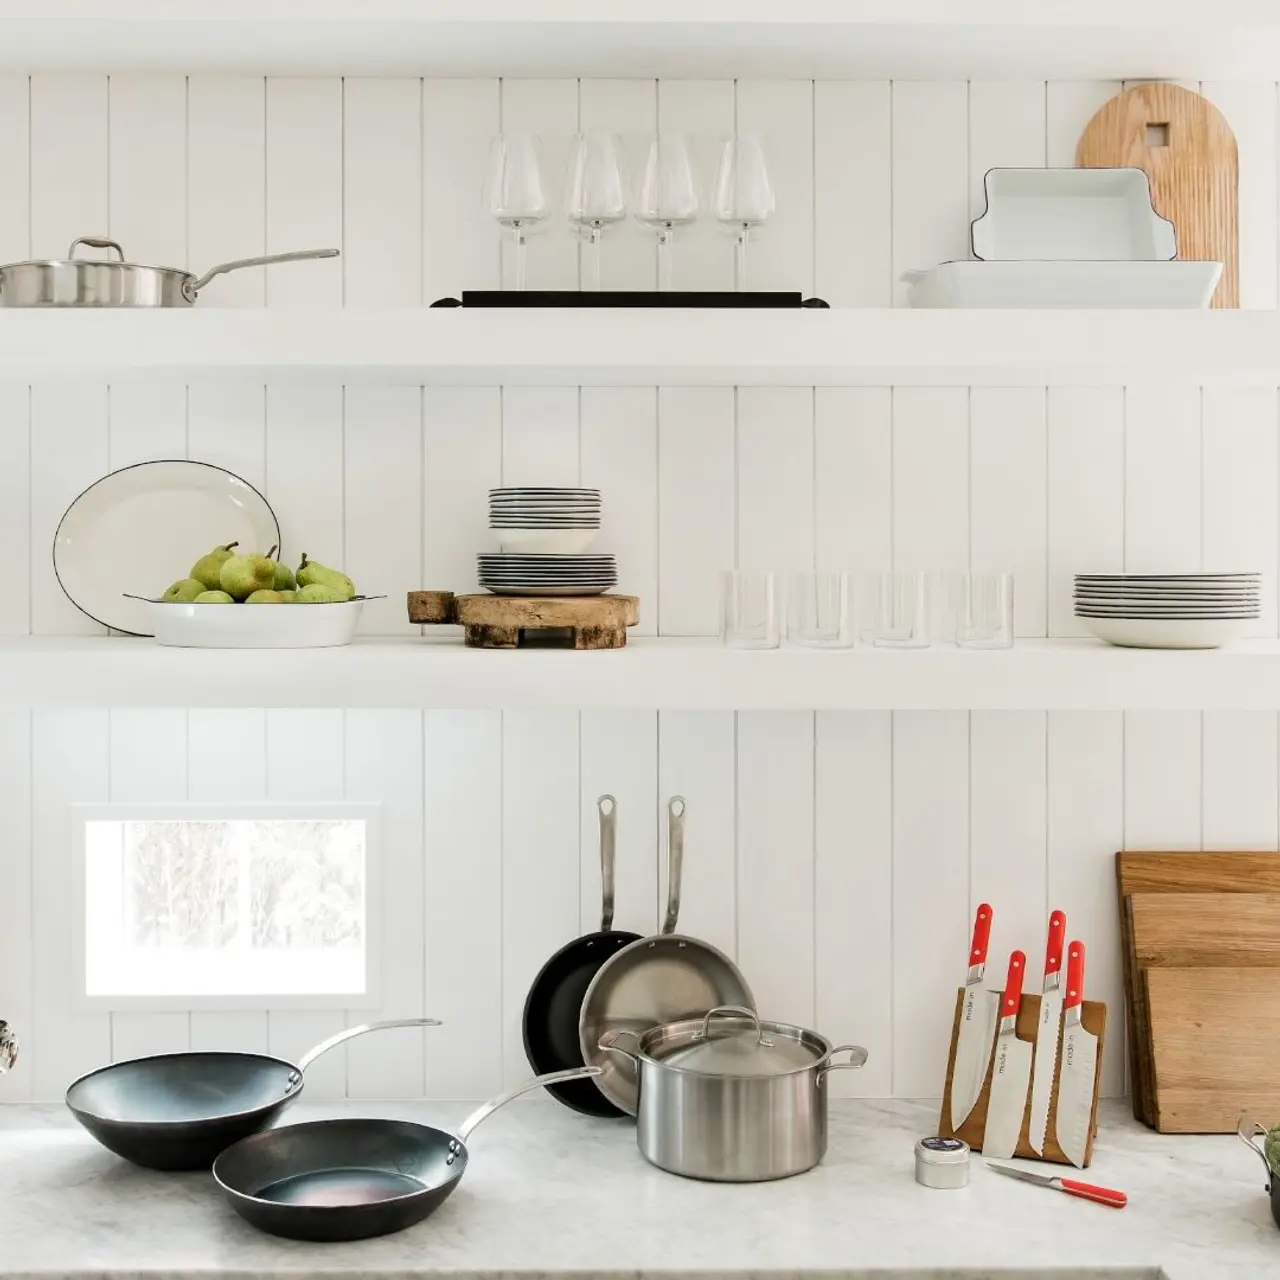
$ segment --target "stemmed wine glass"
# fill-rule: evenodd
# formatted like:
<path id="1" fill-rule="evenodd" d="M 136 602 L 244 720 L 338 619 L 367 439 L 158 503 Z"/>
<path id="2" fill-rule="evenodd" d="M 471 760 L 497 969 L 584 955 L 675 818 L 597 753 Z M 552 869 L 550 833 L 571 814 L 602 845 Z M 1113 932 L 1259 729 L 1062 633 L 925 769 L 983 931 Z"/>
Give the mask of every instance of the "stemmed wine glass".
<path id="1" fill-rule="evenodd" d="M 694 222 L 698 214 L 699 202 L 687 140 L 682 133 L 658 134 L 651 144 L 641 186 L 636 216 L 643 225 L 658 232 L 658 288 L 663 291 L 671 291 L 674 229 Z"/>
<path id="2" fill-rule="evenodd" d="M 505 133 L 495 137 L 490 153 L 483 197 L 485 211 L 511 234 L 515 249 L 515 289 L 522 291 L 526 288 L 527 236 L 545 222 L 550 212 L 551 203 L 545 181 L 540 146 L 537 138 L 529 134 Z"/>
<path id="3" fill-rule="evenodd" d="M 775 198 L 760 137 L 753 134 L 739 134 L 727 141 L 722 150 L 714 184 L 713 207 L 715 219 L 736 236 L 735 261 L 736 289 L 745 291 L 747 276 L 747 245 L 753 231 L 768 221 L 775 209 Z"/>
<path id="4" fill-rule="evenodd" d="M 575 225 L 588 247 L 584 260 L 584 290 L 599 291 L 601 284 L 600 240 L 605 229 L 625 219 L 627 212 L 626 186 L 619 145 L 613 134 L 589 133 L 575 136 L 569 160 L 565 190 L 565 213 L 570 222 Z"/>

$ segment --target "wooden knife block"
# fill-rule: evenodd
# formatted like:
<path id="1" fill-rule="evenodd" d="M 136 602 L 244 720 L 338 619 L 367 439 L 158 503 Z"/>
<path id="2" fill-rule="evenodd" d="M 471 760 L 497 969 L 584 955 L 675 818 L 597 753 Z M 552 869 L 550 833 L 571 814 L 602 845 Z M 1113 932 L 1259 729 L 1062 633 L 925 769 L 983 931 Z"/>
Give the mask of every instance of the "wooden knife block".
<path id="1" fill-rule="evenodd" d="M 965 991 L 962 986 L 957 995 L 938 1134 L 942 1136 L 962 1138 L 975 1151 L 981 1151 L 988 1107 L 995 1055 L 993 1051 L 985 1080 L 975 1106 L 959 1129 L 953 1130 L 950 1124 L 950 1103 L 952 1083 Z M 1056 1070 L 1049 1105 L 1047 1132 L 1043 1155 L 1037 1155 L 1028 1142 L 1027 1130 L 1030 1113 L 1031 1081 L 1029 1077 L 1026 1102 L 1015 1157 L 1071 1165 L 1055 1138 L 1058 1089 L 1058 1078 Z M 1088 1140 L 1085 1157 L 1085 1168 L 1091 1164 L 1097 1129 L 1098 1106 L 1107 1014 L 1106 1004 L 1086 1000 L 1082 1006 L 1083 1027 L 1098 1037 L 1097 1063 Z M 1017 1036 L 1031 1044 L 1034 1055 L 1034 1042 L 1039 1020 L 1040 996 L 1023 995 L 1017 1025 Z M 1058 1070 L 1061 1062 L 1061 1042 L 1060 1038 Z"/>

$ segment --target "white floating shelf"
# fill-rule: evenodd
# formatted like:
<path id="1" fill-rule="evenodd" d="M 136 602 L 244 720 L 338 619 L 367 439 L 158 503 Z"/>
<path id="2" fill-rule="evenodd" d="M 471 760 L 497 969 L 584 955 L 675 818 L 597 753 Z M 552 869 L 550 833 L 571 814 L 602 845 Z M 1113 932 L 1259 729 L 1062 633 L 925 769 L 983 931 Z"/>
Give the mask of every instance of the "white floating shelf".
<path id="1" fill-rule="evenodd" d="M 25 380 L 84 377 L 116 381 L 142 377 L 245 379 L 256 381 L 390 382 L 445 385 L 975 385 L 1022 386 L 1118 384 L 1148 380 L 1195 385 L 1280 385 L 1280 313 L 1273 311 L 922 311 L 906 310 L 754 311 L 417 309 L 398 311 L 239 310 L 195 307 L 190 310 L 0 310 L 0 377 Z"/>
<path id="2" fill-rule="evenodd" d="M 182 70 L 304 74 L 725 76 L 756 75 L 917 78 L 1276 78 L 1280 71 L 1280 19 L 1271 0 L 964 0 L 657 0 L 625 5 L 603 0 L 112 0 L 7 0 L 0 18 L 0 65 L 6 69 L 75 71 Z"/>
<path id="3" fill-rule="evenodd" d="M 578 653 L 558 650 L 480 651 L 437 639 L 367 640 L 345 649 L 294 651 L 185 650 L 159 647 L 143 639 L 23 639 L 0 642 L 0 707 L 416 707 L 454 709 L 549 708 L 608 709 L 1092 710 L 1280 710 L 1280 643 L 1253 642 L 1222 651 L 1162 652 L 1117 649 L 1092 641 L 1023 641 L 1005 652 L 969 652 L 945 646 L 922 651 L 733 651 L 713 641 L 633 639 L 624 651 Z"/>

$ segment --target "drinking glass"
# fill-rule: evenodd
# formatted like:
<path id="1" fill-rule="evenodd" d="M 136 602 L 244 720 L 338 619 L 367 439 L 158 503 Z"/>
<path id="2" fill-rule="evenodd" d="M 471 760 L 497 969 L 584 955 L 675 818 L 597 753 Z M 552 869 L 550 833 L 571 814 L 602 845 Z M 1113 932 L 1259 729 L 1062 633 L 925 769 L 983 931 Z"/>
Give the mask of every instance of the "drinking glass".
<path id="1" fill-rule="evenodd" d="M 614 136 L 606 133 L 589 133 L 576 136 L 571 149 L 565 188 L 565 213 L 587 245 L 584 266 L 583 289 L 598 292 L 601 285 L 600 240 L 605 229 L 625 219 L 627 212 L 626 185 L 619 144 Z"/>
<path id="2" fill-rule="evenodd" d="M 777 649 L 781 644 L 781 620 L 774 574 L 769 571 L 747 570 L 726 570 L 721 573 L 721 602 L 720 635 L 722 643 L 730 647 L 750 649 Z"/>
<path id="3" fill-rule="evenodd" d="M 724 143 L 714 183 L 713 208 L 715 218 L 735 236 L 735 271 L 736 287 L 740 292 L 747 288 L 747 244 L 754 230 L 768 221 L 775 209 L 775 196 L 760 138 L 753 134 L 739 134 Z"/>
<path id="4" fill-rule="evenodd" d="M 672 287 L 672 263 L 674 234 L 677 227 L 689 225 L 697 219 L 699 202 L 687 140 L 682 133 L 658 134 L 651 144 L 639 195 L 635 217 L 645 226 L 658 233 L 658 286 L 660 291 L 670 291 Z"/>
<path id="5" fill-rule="evenodd" d="M 805 572 L 791 574 L 787 588 L 787 638 L 805 647 L 846 648 L 853 644 L 852 613 L 849 574 L 836 572 Z"/>
<path id="6" fill-rule="evenodd" d="M 957 573 L 950 575 L 948 583 L 949 622 L 954 624 L 954 640 L 959 647 L 974 649 L 1000 649 L 1012 647 L 1014 640 L 1014 582 L 1012 573 Z"/>
<path id="7" fill-rule="evenodd" d="M 876 647 L 912 649 L 928 647 L 930 643 L 930 595 L 928 574 L 917 571 L 874 574 L 866 578 L 864 617 L 868 620 L 862 630 L 862 640 Z"/>
<path id="8" fill-rule="evenodd" d="M 515 289 L 522 291 L 526 288 L 527 236 L 547 220 L 551 205 L 545 181 L 539 140 L 530 134 L 504 133 L 495 138 L 491 148 L 484 187 L 483 200 L 485 211 L 510 233 L 515 247 Z"/>

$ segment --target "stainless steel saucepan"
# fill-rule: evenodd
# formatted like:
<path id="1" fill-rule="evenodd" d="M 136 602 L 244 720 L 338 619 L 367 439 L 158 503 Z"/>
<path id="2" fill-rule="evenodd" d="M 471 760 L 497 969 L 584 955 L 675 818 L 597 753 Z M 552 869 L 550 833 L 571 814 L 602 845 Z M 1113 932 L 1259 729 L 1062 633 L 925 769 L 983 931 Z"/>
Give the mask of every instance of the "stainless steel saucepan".
<path id="1" fill-rule="evenodd" d="M 119 242 L 99 237 L 81 237 L 72 242 L 65 259 L 24 261 L 0 265 L 0 307 L 46 308 L 51 307 L 184 307 L 193 305 L 199 292 L 215 276 L 243 268 L 309 259 L 330 258 L 340 254 L 337 248 L 303 250 L 248 258 L 217 264 L 200 276 L 183 269 L 128 263 Z M 112 251 L 117 257 L 105 259 L 76 258 L 76 252 L 81 246 Z"/>

